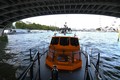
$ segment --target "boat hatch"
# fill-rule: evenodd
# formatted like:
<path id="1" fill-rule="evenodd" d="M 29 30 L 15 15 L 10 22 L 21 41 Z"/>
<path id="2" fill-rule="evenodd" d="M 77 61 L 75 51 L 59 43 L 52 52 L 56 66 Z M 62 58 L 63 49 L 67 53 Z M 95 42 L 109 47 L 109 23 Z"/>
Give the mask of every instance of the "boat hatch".
<path id="1" fill-rule="evenodd" d="M 61 62 L 68 62 L 68 56 L 63 54 L 62 54 L 58 56 L 57 60 Z"/>

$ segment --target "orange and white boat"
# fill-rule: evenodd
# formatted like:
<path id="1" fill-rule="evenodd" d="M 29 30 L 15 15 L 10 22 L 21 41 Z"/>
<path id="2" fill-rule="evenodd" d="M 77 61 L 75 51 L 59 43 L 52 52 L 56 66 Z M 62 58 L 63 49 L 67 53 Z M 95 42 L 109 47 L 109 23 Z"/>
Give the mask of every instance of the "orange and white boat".
<path id="1" fill-rule="evenodd" d="M 30 71 L 30 79 L 32 80 L 104 80 L 104 76 L 102 75 L 100 69 L 99 71 L 100 54 L 99 52 L 94 54 L 94 50 L 92 48 L 90 52 L 89 53 L 87 49 L 86 46 L 84 50 L 84 47 L 82 45 L 80 46 L 78 37 L 76 35 L 72 36 L 74 34 L 69 34 L 67 31 L 68 28 L 66 27 L 62 30 L 63 34 L 61 33 L 54 33 L 56 34 L 52 37 L 51 42 L 48 49 L 45 52 L 41 53 L 38 51 L 32 59 L 31 50 L 30 52 L 30 56 L 31 62 L 29 66 L 28 67 L 18 79 L 19 80 L 23 80 L 23 79 L 27 73 L 28 72 Z M 34 69 L 33 66 L 36 60 L 36 57 L 38 63 L 36 67 L 38 69 L 32 70 Z M 33 71 L 34 71 L 37 70 L 35 75 L 36 79 L 34 79 L 33 75 Z M 52 68 L 52 70 L 48 68 L 48 67 Z M 73 73 L 69 73 L 70 70 Z M 59 72 L 59 76 L 58 74 Z M 40 64 L 41 63 L 43 64 Z"/>
<path id="2" fill-rule="evenodd" d="M 102 71 L 99 70 L 100 54 L 95 52 L 95 58 L 94 56 L 94 52 L 92 49 L 91 54 L 93 55 L 88 54 L 87 48 L 86 47 L 84 51 L 84 47 L 79 45 L 79 41 L 78 37 L 74 36 L 71 36 L 71 34 L 63 35 L 65 34 L 57 34 L 52 37 L 51 42 L 49 46 L 48 50 L 42 53 L 36 52 L 35 56 L 33 58 L 31 57 L 31 62 L 26 70 L 22 73 L 18 79 L 19 80 L 23 80 L 28 72 L 30 71 L 30 79 L 33 80 L 105 80 L 103 74 L 102 76 Z M 34 61 L 38 62 L 38 64 L 34 64 L 36 62 Z M 34 66 L 37 68 L 33 68 L 33 64 Z M 47 68 L 49 67 L 53 69 L 51 69 Z M 31 51 L 30 50 L 30 54 L 31 56 Z M 33 74 L 36 72 L 36 75 Z M 33 78 L 36 77 L 36 79 Z M 97 59 L 96 57 L 97 55 Z M 37 59 L 37 61 L 35 60 Z M 59 76 L 58 74 L 59 72 Z"/>
<path id="3" fill-rule="evenodd" d="M 53 36 L 50 44 L 48 53 L 46 59 L 46 64 L 50 67 L 51 67 L 52 69 L 53 65 L 57 65 L 57 68 L 60 70 L 74 70 L 82 67 L 82 63 L 80 49 L 79 41 L 78 37 L 74 36 L 73 37 L 67 36 L 55 36 L 57 35 Z"/>

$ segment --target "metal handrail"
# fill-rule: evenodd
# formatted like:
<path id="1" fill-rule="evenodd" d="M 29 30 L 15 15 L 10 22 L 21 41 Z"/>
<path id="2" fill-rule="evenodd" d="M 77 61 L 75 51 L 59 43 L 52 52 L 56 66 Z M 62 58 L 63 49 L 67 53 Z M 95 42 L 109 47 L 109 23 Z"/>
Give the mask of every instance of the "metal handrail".
<path id="1" fill-rule="evenodd" d="M 23 80 L 28 72 L 32 65 L 32 63 L 30 63 L 30 64 L 26 69 L 18 78 L 18 80 Z"/>
<path id="2" fill-rule="evenodd" d="M 45 56 L 45 53 L 49 50 L 44 51 L 41 55 L 41 52 L 40 54 L 38 50 L 32 58 L 31 52 L 31 48 L 30 51 L 30 62 L 29 66 L 24 70 L 26 71 L 22 71 L 24 72 L 18 77 L 18 80 L 24 80 L 28 72 L 30 71 L 30 80 L 36 80 L 37 78 L 37 76 L 34 77 L 33 72 L 34 67 L 33 69 L 34 62 L 35 63 L 38 59 L 38 72 L 35 73 L 37 74 L 38 73 L 39 76 L 38 77 L 39 80 L 41 80 L 40 73 L 40 59 L 44 54 Z"/>
<path id="3" fill-rule="evenodd" d="M 82 54 L 85 56 L 86 60 L 86 65 L 85 69 L 84 80 L 86 80 L 88 73 L 88 67 L 91 65 L 88 66 L 89 61 L 88 63 L 89 60 L 88 59 L 88 55 L 86 53 L 88 52 L 85 51 L 84 53 L 82 48 L 80 49 Z"/>
<path id="4" fill-rule="evenodd" d="M 100 57 L 100 53 L 98 51 L 98 57 L 96 65 L 92 62 L 91 63 L 90 56 L 91 55 L 87 54 L 87 50 L 86 49 L 88 48 L 85 48 L 85 52 L 82 47 L 81 49 L 81 53 L 85 56 L 86 60 L 86 68 L 85 73 L 84 80 L 86 80 L 86 78 L 88 74 L 88 67 L 92 66 L 91 65 L 92 63 L 96 71 L 95 75 L 96 73 L 96 75 L 99 79 L 100 80 L 101 80 L 101 75 L 99 73 L 99 67 Z M 92 78 L 92 77 L 91 76 L 91 78 Z"/>

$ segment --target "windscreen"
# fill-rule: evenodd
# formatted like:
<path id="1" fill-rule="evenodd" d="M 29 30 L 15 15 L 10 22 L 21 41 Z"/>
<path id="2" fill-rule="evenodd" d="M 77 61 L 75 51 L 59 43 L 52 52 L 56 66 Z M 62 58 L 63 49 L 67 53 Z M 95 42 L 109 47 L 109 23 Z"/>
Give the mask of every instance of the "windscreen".
<path id="1" fill-rule="evenodd" d="M 69 45 L 69 38 L 67 37 L 61 37 L 60 40 L 60 45 L 65 46 Z"/>
<path id="2" fill-rule="evenodd" d="M 53 45 L 57 45 L 59 41 L 59 37 L 53 37 L 51 43 Z"/>
<path id="3" fill-rule="evenodd" d="M 74 46 L 78 46 L 79 44 L 78 39 L 76 38 L 70 38 L 71 45 Z"/>

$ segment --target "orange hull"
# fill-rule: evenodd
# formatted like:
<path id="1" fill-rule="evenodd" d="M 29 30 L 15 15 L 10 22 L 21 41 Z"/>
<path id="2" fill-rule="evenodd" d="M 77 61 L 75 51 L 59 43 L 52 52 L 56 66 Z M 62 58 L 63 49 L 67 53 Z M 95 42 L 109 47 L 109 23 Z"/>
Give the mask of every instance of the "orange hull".
<path id="1" fill-rule="evenodd" d="M 53 65 L 57 65 L 57 67 L 59 70 L 69 70 L 72 71 L 82 67 L 82 60 L 79 61 L 78 63 L 75 63 L 70 65 L 69 63 L 61 63 L 61 62 L 59 63 L 58 61 L 58 64 L 54 64 L 54 62 L 50 61 L 49 59 L 46 59 L 46 63 L 50 68 L 53 68 Z M 61 64 L 60 63 L 61 63 Z"/>
<path id="2" fill-rule="evenodd" d="M 50 45 L 48 53 L 46 59 L 46 64 L 51 68 L 53 68 L 53 65 L 56 65 L 59 70 L 74 70 L 82 67 L 82 62 L 81 58 L 80 47 L 78 42 L 78 38 L 74 37 L 53 37 L 53 40 Z M 62 41 L 63 39 L 63 43 Z"/>

